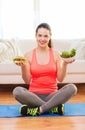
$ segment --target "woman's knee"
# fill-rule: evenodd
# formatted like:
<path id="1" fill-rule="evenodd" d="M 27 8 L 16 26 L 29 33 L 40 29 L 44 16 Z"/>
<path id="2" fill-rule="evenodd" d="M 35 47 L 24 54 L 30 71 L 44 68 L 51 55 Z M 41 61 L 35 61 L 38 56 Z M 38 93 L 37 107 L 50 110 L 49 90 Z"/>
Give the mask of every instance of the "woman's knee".
<path id="1" fill-rule="evenodd" d="M 20 94 L 20 90 L 21 92 L 22 87 L 17 87 L 13 89 L 13 95 L 14 97 L 18 97 Z"/>
<path id="2" fill-rule="evenodd" d="M 77 88 L 75 84 L 69 84 L 70 89 L 69 92 L 70 90 L 73 94 L 74 95 L 78 94 L 77 93 Z"/>

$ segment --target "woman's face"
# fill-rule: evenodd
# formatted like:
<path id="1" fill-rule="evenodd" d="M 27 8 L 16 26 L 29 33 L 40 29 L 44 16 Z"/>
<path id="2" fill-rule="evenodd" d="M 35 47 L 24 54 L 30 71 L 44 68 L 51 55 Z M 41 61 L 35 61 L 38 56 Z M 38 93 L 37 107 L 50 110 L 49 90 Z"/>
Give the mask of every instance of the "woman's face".
<path id="1" fill-rule="evenodd" d="M 43 47 L 47 47 L 50 39 L 51 38 L 50 31 L 48 29 L 41 27 L 43 28 L 39 28 L 36 34 L 36 38 L 38 45 L 38 46 Z"/>

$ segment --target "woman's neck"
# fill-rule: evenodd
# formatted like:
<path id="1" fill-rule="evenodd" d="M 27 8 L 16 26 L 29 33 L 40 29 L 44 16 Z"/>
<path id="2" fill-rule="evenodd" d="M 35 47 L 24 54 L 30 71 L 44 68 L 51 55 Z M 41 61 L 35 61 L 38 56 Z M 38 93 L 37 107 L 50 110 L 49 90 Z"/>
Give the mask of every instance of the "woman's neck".
<path id="1" fill-rule="evenodd" d="M 49 49 L 48 45 L 47 47 L 38 47 L 36 48 L 38 52 L 39 51 L 42 52 L 40 51 L 44 52 L 49 50 Z"/>

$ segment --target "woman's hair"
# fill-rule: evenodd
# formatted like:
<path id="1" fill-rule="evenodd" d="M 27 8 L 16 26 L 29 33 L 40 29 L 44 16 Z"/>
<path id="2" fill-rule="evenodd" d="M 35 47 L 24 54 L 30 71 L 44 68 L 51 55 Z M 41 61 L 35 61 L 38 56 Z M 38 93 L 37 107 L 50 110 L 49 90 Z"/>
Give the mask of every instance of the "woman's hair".
<path id="1" fill-rule="evenodd" d="M 51 29 L 49 24 L 45 23 L 41 23 L 41 25 L 40 23 L 36 29 L 36 35 L 37 33 L 39 28 L 44 28 L 48 30 L 49 30 L 50 35 L 53 35 L 51 33 Z M 50 38 L 48 45 L 49 48 L 52 48 L 52 40 Z"/>

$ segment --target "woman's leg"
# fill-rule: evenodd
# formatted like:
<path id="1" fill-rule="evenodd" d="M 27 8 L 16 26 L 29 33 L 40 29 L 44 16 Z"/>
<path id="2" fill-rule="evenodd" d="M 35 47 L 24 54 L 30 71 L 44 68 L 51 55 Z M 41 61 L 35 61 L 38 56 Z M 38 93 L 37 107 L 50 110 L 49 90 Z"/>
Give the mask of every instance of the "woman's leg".
<path id="1" fill-rule="evenodd" d="M 26 88 L 20 87 L 16 87 L 13 91 L 13 95 L 17 101 L 21 103 L 21 104 L 25 104 L 31 107 L 36 107 L 40 106 L 46 102 L 40 98 L 40 97 L 33 93 L 28 91 Z"/>
<path id="2" fill-rule="evenodd" d="M 45 103 L 41 105 L 40 110 L 41 113 L 45 113 L 43 112 L 48 111 L 52 108 L 59 105 L 60 104 L 64 104 L 66 102 L 77 93 L 77 89 L 75 85 L 73 84 L 69 84 L 67 85 L 66 85 L 60 89 L 56 92 L 53 93 L 47 96 L 46 101 L 48 102 L 45 102 Z"/>
<path id="3" fill-rule="evenodd" d="M 27 89 L 20 87 L 15 88 L 13 92 L 14 97 L 21 103 L 23 104 L 27 104 L 28 106 L 28 107 L 26 106 L 21 108 L 21 113 L 25 115 L 33 115 L 33 116 L 40 113 L 44 113 L 50 110 L 52 109 L 50 108 L 52 108 L 59 105 L 59 104 L 63 104 L 67 101 L 73 96 L 77 93 L 77 89 L 75 85 L 73 84 L 70 84 L 66 85 L 62 88 L 58 90 L 59 91 L 53 93 L 49 95 L 37 95 L 28 91 Z M 35 108 L 35 111 L 34 108 L 32 113 L 32 109 L 29 109 L 29 106 L 32 107 L 39 107 L 39 109 L 37 108 Z"/>

